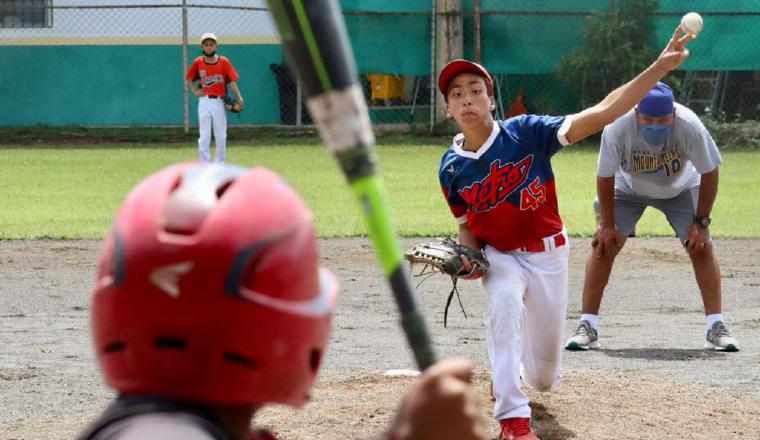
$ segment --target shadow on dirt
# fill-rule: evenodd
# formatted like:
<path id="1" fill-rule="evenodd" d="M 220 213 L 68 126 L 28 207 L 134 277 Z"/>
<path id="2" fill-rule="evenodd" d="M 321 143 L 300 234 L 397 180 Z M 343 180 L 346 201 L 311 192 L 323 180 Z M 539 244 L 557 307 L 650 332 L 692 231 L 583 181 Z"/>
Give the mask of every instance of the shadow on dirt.
<path id="1" fill-rule="evenodd" d="M 560 425 L 556 420 L 555 416 L 551 414 L 543 404 L 534 402 L 529 403 L 532 410 L 531 419 L 533 429 L 537 436 L 543 440 L 562 440 L 576 438 L 576 433 Z"/>
<path id="2" fill-rule="evenodd" d="M 602 353 L 611 357 L 633 359 L 643 359 L 665 361 L 682 361 L 700 359 L 711 359 L 720 358 L 726 354 L 710 350 L 698 349 L 658 348 L 632 348 L 630 349 L 608 349 L 602 350 Z"/>

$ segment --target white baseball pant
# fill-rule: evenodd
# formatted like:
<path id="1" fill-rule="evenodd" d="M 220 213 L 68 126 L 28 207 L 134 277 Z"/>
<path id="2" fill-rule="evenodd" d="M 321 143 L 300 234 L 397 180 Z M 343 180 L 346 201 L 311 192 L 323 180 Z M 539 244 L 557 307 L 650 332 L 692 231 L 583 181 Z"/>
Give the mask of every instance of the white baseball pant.
<path id="1" fill-rule="evenodd" d="M 210 147 L 212 131 L 212 125 L 215 144 L 215 162 L 224 162 L 226 157 L 227 119 L 223 100 L 220 98 L 210 98 L 205 95 L 199 98 L 198 108 L 199 136 L 198 142 L 199 160 L 202 162 L 210 162 Z"/>
<path id="2" fill-rule="evenodd" d="M 568 270 L 569 244 L 564 230 L 565 244 L 559 247 L 554 246 L 553 240 L 543 239 L 547 250 L 540 252 L 511 251 L 502 252 L 488 245 L 484 248 L 491 267 L 481 280 L 489 296 L 489 308 L 484 316 L 487 334 L 486 339 L 493 378 L 493 392 L 495 399 L 493 414 L 496 420 L 515 417 L 530 417 L 529 399 L 521 390 L 521 377 L 531 387 L 540 391 L 548 391 L 558 384 L 562 375 L 562 355 L 568 295 Z"/>

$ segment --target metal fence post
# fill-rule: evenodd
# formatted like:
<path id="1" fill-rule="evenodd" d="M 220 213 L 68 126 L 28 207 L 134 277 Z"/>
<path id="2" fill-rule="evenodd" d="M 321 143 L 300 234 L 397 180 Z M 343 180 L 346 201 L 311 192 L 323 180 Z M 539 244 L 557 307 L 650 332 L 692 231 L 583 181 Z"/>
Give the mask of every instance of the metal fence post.
<path id="1" fill-rule="evenodd" d="M 183 95 L 183 119 L 184 133 L 189 134 L 189 109 L 188 88 L 187 83 L 184 79 L 184 75 L 188 68 L 188 29 L 187 6 L 187 0 L 182 0 L 182 61 Z"/>
<path id="2" fill-rule="evenodd" d="M 482 63 L 481 56 L 481 38 L 480 17 L 480 0 L 472 0 L 473 14 L 473 51 L 474 61 L 478 63 Z"/>
<path id="3" fill-rule="evenodd" d="M 302 91 L 300 78 L 296 77 L 296 126 L 302 126 L 302 111 L 303 113 L 302 104 Z"/>
<path id="4" fill-rule="evenodd" d="M 431 77 L 431 82 L 435 84 L 437 72 L 449 62 L 463 57 L 463 31 L 462 0 L 436 0 L 436 35 L 434 60 L 435 64 L 435 69 Z M 435 123 L 441 123 L 446 121 L 445 103 L 443 99 L 437 99 L 435 107 Z"/>
<path id="5" fill-rule="evenodd" d="M 437 18 L 436 14 L 437 8 L 437 0 L 431 0 L 431 25 L 430 48 L 430 58 L 431 58 L 429 87 L 430 89 L 430 111 L 429 130 L 431 133 L 434 131 L 435 121 L 436 94 L 437 88 L 435 87 L 436 77 L 436 24 Z"/>

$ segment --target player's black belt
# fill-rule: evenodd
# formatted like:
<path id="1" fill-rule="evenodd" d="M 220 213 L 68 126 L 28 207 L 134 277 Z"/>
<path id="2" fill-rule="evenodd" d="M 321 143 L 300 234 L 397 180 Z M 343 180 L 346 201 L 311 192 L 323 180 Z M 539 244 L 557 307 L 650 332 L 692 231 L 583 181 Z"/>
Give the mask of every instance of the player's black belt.
<path id="1" fill-rule="evenodd" d="M 216 95 L 215 95 L 207 95 L 205 96 L 211 99 L 216 99 L 220 97 Z"/>

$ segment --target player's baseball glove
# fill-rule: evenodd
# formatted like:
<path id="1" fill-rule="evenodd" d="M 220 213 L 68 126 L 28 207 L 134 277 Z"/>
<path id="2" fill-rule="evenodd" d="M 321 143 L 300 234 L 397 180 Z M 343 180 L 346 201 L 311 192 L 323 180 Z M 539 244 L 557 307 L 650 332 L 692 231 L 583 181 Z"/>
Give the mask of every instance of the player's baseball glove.
<path id="1" fill-rule="evenodd" d="M 406 259 L 412 264 L 419 263 L 424 264 L 435 271 L 441 272 L 451 276 L 468 279 L 472 279 L 480 277 L 487 271 L 489 264 L 483 252 L 462 244 L 459 244 L 449 238 L 433 242 L 426 242 L 415 245 L 405 253 Z M 461 256 L 465 256 L 472 266 L 472 270 L 466 272 Z"/>
<path id="2" fill-rule="evenodd" d="M 479 278 L 488 270 L 489 264 L 483 252 L 465 245 L 459 244 L 449 238 L 442 240 L 417 244 L 405 252 L 405 256 L 412 266 L 416 263 L 425 265 L 417 276 L 432 274 L 439 272 L 451 276 L 453 285 L 446 302 L 444 313 L 444 324 L 446 328 L 448 309 L 455 293 L 465 318 L 467 317 L 461 302 L 457 287 L 458 278 L 471 279 Z M 466 257 L 471 266 L 471 271 L 465 270 L 465 265 L 462 260 L 462 256 Z"/>
<path id="3" fill-rule="evenodd" d="M 225 94 L 222 98 L 224 102 L 226 110 L 227 110 L 233 113 L 239 113 L 243 110 L 240 102 L 233 98 Z"/>

